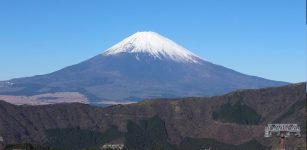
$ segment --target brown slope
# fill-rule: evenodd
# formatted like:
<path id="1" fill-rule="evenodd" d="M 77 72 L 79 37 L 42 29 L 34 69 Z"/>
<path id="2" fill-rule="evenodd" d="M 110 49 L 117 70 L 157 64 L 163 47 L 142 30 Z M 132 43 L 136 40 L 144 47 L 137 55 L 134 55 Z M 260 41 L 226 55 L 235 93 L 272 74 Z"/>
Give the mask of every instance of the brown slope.
<path id="1" fill-rule="evenodd" d="M 106 108 L 100 108 L 78 103 L 49 105 L 43 106 L 16 106 L 0 101 L 0 133 L 4 138 L 6 143 L 22 143 L 27 142 L 38 143 L 42 143 L 46 141 L 45 130 L 59 128 L 72 128 L 77 127 L 100 131 L 104 131 L 113 125 L 117 126 L 122 131 L 126 131 L 126 124 L 128 120 L 137 120 L 158 115 L 165 121 L 168 133 L 172 143 L 179 143 L 183 137 L 206 138 L 211 138 L 225 143 L 238 144 L 254 139 L 258 139 L 267 145 L 270 141 L 263 139 L 263 130 L 265 125 L 278 119 L 282 122 L 296 123 L 299 122 L 302 126 L 306 126 L 306 118 L 302 118 L 306 113 L 306 105 L 291 113 L 285 117 L 279 118 L 289 111 L 289 109 L 299 101 L 306 100 L 305 89 L 305 84 L 294 84 L 294 85 L 256 90 L 247 90 L 235 92 L 221 96 L 205 98 L 191 98 L 173 99 L 147 100 L 139 103 L 127 105 L 118 105 Z M 220 108 L 225 104 L 230 104 L 232 105 L 238 102 L 253 109 L 262 119 L 255 125 L 250 125 L 225 122 L 212 119 L 212 113 Z M 297 115 L 301 113 L 301 117 Z"/>

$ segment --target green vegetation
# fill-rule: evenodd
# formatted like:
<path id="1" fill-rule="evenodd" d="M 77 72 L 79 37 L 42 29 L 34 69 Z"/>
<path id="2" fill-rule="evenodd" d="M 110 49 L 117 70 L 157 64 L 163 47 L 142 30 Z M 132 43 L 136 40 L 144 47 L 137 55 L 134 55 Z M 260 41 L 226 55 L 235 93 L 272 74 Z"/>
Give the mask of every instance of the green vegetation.
<path id="1" fill-rule="evenodd" d="M 24 143 L 24 144 L 8 145 L 5 147 L 5 150 L 21 149 L 32 150 L 63 150 L 58 148 L 53 148 L 39 145 Z"/>
<path id="2" fill-rule="evenodd" d="M 100 148 L 96 147 L 92 147 L 90 148 L 85 148 L 80 150 L 102 150 Z M 113 149 L 109 148 L 110 149 L 103 149 L 106 150 L 120 150 L 120 149 Z M 123 149 L 121 149 L 121 150 L 130 150 L 125 148 Z"/>
<path id="3" fill-rule="evenodd" d="M 211 146 L 211 149 L 228 150 L 232 147 L 232 145 L 226 144 L 216 141 L 212 139 L 208 139 L 204 138 L 204 139 L 187 138 L 181 143 L 180 148 L 183 149 L 188 149 L 192 150 L 210 148 Z"/>
<path id="4" fill-rule="evenodd" d="M 117 127 L 112 127 L 103 133 L 98 132 L 94 131 L 76 128 L 56 129 L 48 130 L 47 134 L 49 138 L 49 145 L 56 148 L 28 144 L 10 145 L 7 146 L 7 150 L 11 150 L 15 148 L 30 150 L 80 150 L 78 149 L 87 150 L 99 150 L 99 146 L 116 139 L 125 136 L 126 141 L 124 150 L 197 150 L 207 148 L 222 150 L 263 150 L 268 149 L 256 141 L 252 141 L 244 143 L 240 145 L 235 145 L 227 144 L 211 139 L 201 138 L 203 139 L 189 138 L 184 139 L 182 143 L 178 145 L 171 145 L 168 141 L 168 137 L 165 126 L 164 121 L 157 116 L 155 116 L 146 120 L 142 120 L 136 123 L 130 120 L 127 125 L 127 132 L 124 134 L 118 131 Z"/>
<path id="5" fill-rule="evenodd" d="M 125 133 L 118 131 L 117 127 L 112 127 L 104 132 L 103 133 L 95 131 L 77 128 L 73 128 L 57 129 L 47 130 L 47 134 L 50 142 L 46 144 L 52 147 L 47 147 L 36 145 L 27 144 L 13 145 L 8 145 L 6 150 L 11 150 L 15 148 L 31 150 L 80 150 L 78 149 L 87 150 L 99 150 L 99 146 L 124 136 L 126 140 L 125 146 L 125 150 L 196 150 L 208 148 L 220 150 L 266 150 L 267 148 L 256 141 L 252 141 L 244 143 L 240 145 L 235 145 L 227 144 L 211 139 L 204 138 L 200 139 L 192 138 L 185 138 L 181 144 L 177 145 L 171 145 L 168 141 L 168 135 L 166 129 L 165 124 L 163 120 L 157 116 L 144 120 L 138 122 L 128 121 L 127 126 L 127 132 Z M 230 104 L 225 104 L 221 109 L 228 110 L 235 109 L 233 108 L 228 108 Z M 232 106 L 230 105 L 230 107 L 240 108 L 237 103 Z M 243 109 L 247 109 L 244 106 Z M 57 148 L 50 148 L 55 147 Z"/>
<path id="6" fill-rule="evenodd" d="M 119 132 L 117 128 L 115 127 L 111 127 L 111 128 L 107 130 L 103 133 L 95 131 L 83 129 L 76 128 L 72 128 L 58 129 L 47 130 L 47 133 L 49 141 L 47 144 L 53 147 L 61 148 L 67 150 L 76 150 L 84 148 L 91 147 L 96 148 L 106 143 L 121 137 L 123 136 L 123 133 Z"/>
<path id="7" fill-rule="evenodd" d="M 224 104 L 217 110 L 213 112 L 212 116 L 214 120 L 219 120 L 223 122 L 228 122 L 242 124 L 257 124 L 260 122 L 261 116 L 255 111 L 251 108 L 240 101 L 238 101 L 234 104 L 232 104 L 228 103 Z"/>
<path id="8" fill-rule="evenodd" d="M 183 150 L 197 150 L 201 149 L 210 148 L 213 150 L 265 150 L 268 148 L 262 145 L 258 142 L 254 140 L 249 142 L 244 143 L 240 145 L 234 145 L 222 143 L 212 139 L 203 138 L 201 139 L 190 138 L 186 138 L 182 143 L 178 149 Z"/>
<path id="9" fill-rule="evenodd" d="M 176 146 L 170 147 L 170 145 L 165 146 L 161 145 L 155 145 L 150 148 L 145 148 L 142 150 L 197 150 L 211 147 L 212 150 L 267 150 L 268 148 L 262 145 L 258 142 L 254 140 L 252 141 L 247 142 L 240 145 L 234 145 L 222 143 L 212 139 L 208 139 L 204 138 L 202 139 L 190 138 L 186 138 L 180 145 Z M 27 144 L 18 144 L 16 145 L 8 145 L 6 146 L 6 150 L 20 149 L 33 150 L 66 150 L 68 149 L 53 148 L 39 145 Z M 84 148 L 81 150 L 101 150 L 97 147 L 92 147 L 90 148 Z M 137 150 L 134 148 L 125 148 L 122 150 Z"/>
<path id="10" fill-rule="evenodd" d="M 126 138 L 126 147 L 129 149 L 143 149 L 141 150 L 148 149 L 159 149 L 163 148 L 167 149 L 171 148 L 171 144 L 169 144 L 168 140 L 168 136 L 166 130 L 166 128 L 163 120 L 162 120 L 157 116 L 155 116 L 147 120 L 141 120 L 138 124 L 131 121 L 128 122 L 127 126 L 127 130 L 128 130 L 125 136 Z"/>
<path id="11" fill-rule="evenodd" d="M 168 137 L 165 126 L 164 121 L 157 116 L 144 120 L 142 120 L 137 123 L 132 121 L 128 121 L 127 126 L 127 132 L 125 133 L 119 132 L 116 127 L 112 127 L 103 133 L 95 131 L 88 130 L 76 128 L 72 128 L 58 129 L 47 130 L 47 133 L 49 141 L 48 145 L 55 147 L 61 148 L 67 150 L 76 150 L 80 149 L 93 150 L 97 150 L 99 146 L 100 146 L 111 141 L 119 138 L 125 136 L 126 140 L 125 146 L 126 145 L 128 149 L 135 149 L 133 150 L 142 149 L 162 149 L 164 148 L 169 149 L 171 146 L 168 141 Z"/>

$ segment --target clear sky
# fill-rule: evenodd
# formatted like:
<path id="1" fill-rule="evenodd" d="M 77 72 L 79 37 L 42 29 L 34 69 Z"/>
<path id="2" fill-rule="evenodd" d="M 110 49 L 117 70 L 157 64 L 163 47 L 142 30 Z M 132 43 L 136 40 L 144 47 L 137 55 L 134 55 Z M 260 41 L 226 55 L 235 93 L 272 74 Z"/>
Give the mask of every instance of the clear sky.
<path id="1" fill-rule="evenodd" d="M 306 47 L 305 0 L 96 0 L 0 0 L 0 80 L 43 74 L 52 72 L 67 66 L 75 64 L 101 53 L 124 38 L 138 31 L 152 31 L 157 32 L 173 40 L 206 60 L 210 61 L 246 74 L 259 76 L 270 79 L 292 82 L 306 81 Z"/>

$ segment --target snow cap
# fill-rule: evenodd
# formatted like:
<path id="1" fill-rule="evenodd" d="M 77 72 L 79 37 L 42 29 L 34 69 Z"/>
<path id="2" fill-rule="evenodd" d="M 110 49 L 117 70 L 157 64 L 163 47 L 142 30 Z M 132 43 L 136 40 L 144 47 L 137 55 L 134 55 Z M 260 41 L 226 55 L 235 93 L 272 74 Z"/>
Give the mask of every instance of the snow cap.
<path id="1" fill-rule="evenodd" d="M 160 59 L 164 59 L 164 58 L 173 60 L 179 62 L 189 62 L 198 63 L 199 57 L 194 54 L 188 50 L 177 44 L 171 40 L 157 33 L 149 31 L 145 32 L 138 32 L 126 38 L 117 44 L 116 44 L 104 52 L 103 55 L 115 55 L 121 53 L 145 53 L 149 54 L 154 57 Z"/>

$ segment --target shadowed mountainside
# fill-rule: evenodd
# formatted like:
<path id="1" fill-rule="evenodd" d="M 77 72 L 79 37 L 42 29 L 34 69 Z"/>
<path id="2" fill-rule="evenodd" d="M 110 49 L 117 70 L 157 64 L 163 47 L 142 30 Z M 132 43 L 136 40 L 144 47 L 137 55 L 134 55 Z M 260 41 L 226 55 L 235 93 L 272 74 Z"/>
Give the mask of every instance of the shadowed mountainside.
<path id="1" fill-rule="evenodd" d="M 203 139 L 211 139 L 222 143 L 239 145 L 249 141 L 256 140 L 264 145 L 270 146 L 271 139 L 263 139 L 264 127 L 267 123 L 277 122 L 298 123 L 302 126 L 303 138 L 294 138 L 289 143 L 295 143 L 295 140 L 304 140 L 306 133 L 306 102 L 305 83 L 301 83 L 280 87 L 255 90 L 244 90 L 230 93 L 222 96 L 208 97 L 196 97 L 177 99 L 164 99 L 146 100 L 139 103 L 124 105 L 117 105 L 105 108 L 101 108 L 79 103 L 46 105 L 44 106 L 30 106 L 26 105 L 18 106 L 0 101 L 0 135 L 4 137 L 5 143 L 9 144 L 18 143 L 34 143 L 43 144 L 48 142 L 48 136 L 46 132 L 53 129 L 62 129 L 75 128 L 94 131 L 102 133 L 115 126 L 122 133 L 126 133 L 129 122 L 134 123 L 157 116 L 164 122 L 166 132 L 160 132 L 162 136 L 166 134 L 168 143 L 175 144 L 180 144 L 188 138 Z"/>

